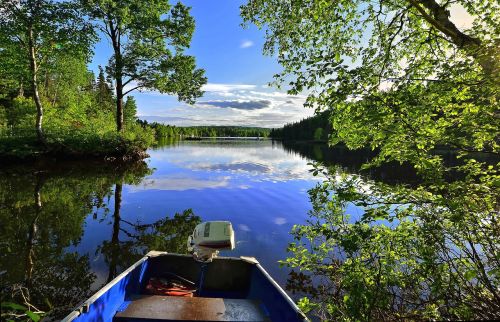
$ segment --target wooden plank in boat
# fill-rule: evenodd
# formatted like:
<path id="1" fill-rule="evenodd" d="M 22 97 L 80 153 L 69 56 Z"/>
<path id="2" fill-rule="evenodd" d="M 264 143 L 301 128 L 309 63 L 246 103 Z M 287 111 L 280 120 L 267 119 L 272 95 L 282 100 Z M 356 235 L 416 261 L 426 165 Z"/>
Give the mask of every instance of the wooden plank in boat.
<path id="1" fill-rule="evenodd" d="M 150 320 L 161 321 L 270 321 L 261 308 L 261 302 L 255 300 L 235 299 L 193 297 L 155 296 L 156 295 L 143 295 L 135 297 L 123 312 L 118 312 L 115 316 L 114 321 L 146 321 Z"/>

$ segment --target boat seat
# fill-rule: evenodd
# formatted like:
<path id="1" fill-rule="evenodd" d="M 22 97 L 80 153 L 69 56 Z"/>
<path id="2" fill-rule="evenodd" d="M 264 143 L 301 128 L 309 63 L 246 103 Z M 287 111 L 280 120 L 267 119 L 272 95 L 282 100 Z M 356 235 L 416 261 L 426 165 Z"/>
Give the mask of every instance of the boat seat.
<path id="1" fill-rule="evenodd" d="M 127 302 L 128 305 L 115 315 L 113 321 L 120 322 L 145 321 L 270 321 L 269 317 L 265 314 L 263 305 L 259 300 L 237 299 L 195 297 L 158 296 L 156 295 L 138 295 Z"/>

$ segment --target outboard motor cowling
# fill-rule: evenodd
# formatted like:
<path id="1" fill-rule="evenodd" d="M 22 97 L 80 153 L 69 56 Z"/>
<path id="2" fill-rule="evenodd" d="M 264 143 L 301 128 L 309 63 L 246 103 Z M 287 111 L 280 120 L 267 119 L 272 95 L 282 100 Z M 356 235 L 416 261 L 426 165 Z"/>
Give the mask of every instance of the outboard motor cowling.
<path id="1" fill-rule="evenodd" d="M 214 257 L 216 257 L 220 250 L 233 250 L 235 247 L 235 240 L 234 231 L 231 222 L 227 221 L 208 221 L 200 224 L 196 226 L 192 235 L 188 237 L 187 245 L 188 247 L 188 251 L 192 253 L 195 259 L 202 262 L 211 262 Z"/>

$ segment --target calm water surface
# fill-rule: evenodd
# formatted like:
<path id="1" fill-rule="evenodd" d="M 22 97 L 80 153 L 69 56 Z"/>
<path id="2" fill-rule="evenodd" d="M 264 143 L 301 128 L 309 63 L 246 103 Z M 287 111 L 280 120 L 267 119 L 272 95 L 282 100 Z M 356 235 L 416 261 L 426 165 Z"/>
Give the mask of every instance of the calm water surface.
<path id="1" fill-rule="evenodd" d="M 296 153 L 284 150 L 280 144 L 269 141 L 186 141 L 148 151 L 151 157 L 148 161 L 148 167 L 154 172 L 135 184 L 123 184 L 121 211 L 121 220 L 132 223 L 150 224 L 190 208 L 202 221 L 217 220 L 228 220 L 232 222 L 235 232 L 237 245 L 235 250 L 222 253 L 229 256 L 254 256 L 282 284 L 286 281 L 287 271 L 279 268 L 277 261 L 286 258 L 286 248 L 291 239 L 289 233 L 294 224 L 304 223 L 310 206 L 307 190 L 313 187 L 317 181 L 309 172 L 308 160 Z M 85 230 L 79 243 L 72 249 L 81 254 L 86 253 L 91 254 L 91 270 L 97 274 L 96 285 L 104 283 L 108 275 L 108 266 L 102 255 L 93 255 L 98 247 L 113 234 L 113 220 L 101 222 L 100 216 L 89 215 L 85 221 Z M 126 232 L 120 231 L 120 240 L 130 239 Z M 113 213 L 114 198 L 110 198 L 107 205 Z M 124 230 L 132 226 L 125 224 Z"/>
<path id="2" fill-rule="evenodd" d="M 276 142 L 252 140 L 203 140 L 171 143 L 149 151 L 150 157 L 145 163 L 131 166 L 104 165 L 90 162 L 57 164 L 47 162 L 33 166 L 20 166 L 0 169 L 0 271 L 5 271 L 2 275 L 2 299 L 19 298 L 20 292 L 29 293 L 32 303 L 46 309 L 55 308 L 60 317 L 151 249 L 184 252 L 187 237 L 197 223 L 210 220 L 228 220 L 233 223 L 237 244 L 236 249 L 222 255 L 256 257 L 281 285 L 285 285 L 288 273 L 287 269 L 279 267 L 278 260 L 287 258 L 286 248 L 291 239 L 289 233 L 293 225 L 305 223 L 310 206 L 307 191 L 319 181 L 309 173 L 311 159 L 325 159 L 324 148 L 310 147 L 311 151 L 301 154 Z"/>
<path id="3" fill-rule="evenodd" d="M 365 151 L 352 152 L 341 147 L 329 148 L 325 145 L 280 143 L 267 140 L 204 140 L 194 141 L 170 142 L 149 151 L 151 157 L 141 163 L 122 165 L 98 162 L 73 162 L 57 163 L 46 161 L 37 164 L 0 167 L 0 301 L 23 303 L 23 297 L 43 311 L 51 311 L 55 318 L 62 317 L 150 250 L 161 250 L 185 254 L 187 237 L 199 222 L 213 220 L 228 220 L 232 222 L 236 233 L 237 249 L 221 254 L 228 256 L 255 256 L 280 285 L 286 286 L 289 270 L 280 267 L 278 261 L 287 258 L 286 247 L 292 240 L 290 233 L 293 225 L 306 223 L 311 206 L 307 191 L 321 180 L 310 173 L 309 161 L 319 161 L 342 168 L 343 172 L 358 173 L 361 165 L 373 156 L 373 152 Z M 388 183 L 401 182 L 411 183 L 418 179 L 408 167 L 390 165 L 363 173 L 362 179 L 367 185 L 372 180 L 380 180 Z M 362 210 L 351 206 L 346 209 L 352 219 L 361 216 Z"/>

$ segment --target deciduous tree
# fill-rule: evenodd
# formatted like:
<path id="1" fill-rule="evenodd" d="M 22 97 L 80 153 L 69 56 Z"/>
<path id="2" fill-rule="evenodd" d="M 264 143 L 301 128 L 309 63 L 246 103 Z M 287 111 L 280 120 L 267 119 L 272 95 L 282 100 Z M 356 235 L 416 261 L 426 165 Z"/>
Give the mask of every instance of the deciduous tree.
<path id="1" fill-rule="evenodd" d="M 312 278 L 297 275 L 299 290 L 308 292 L 310 296 L 301 302 L 303 308 L 314 309 L 324 317 L 337 320 L 446 319 L 494 319 L 500 317 L 500 282 L 498 202 L 499 121 L 499 54 L 500 6 L 496 0 L 458 1 L 430 0 L 342 0 L 334 1 L 308 0 L 288 1 L 250 0 L 242 8 L 243 19 L 267 30 L 264 52 L 276 55 L 284 70 L 276 76 L 277 84 L 286 84 L 291 94 L 308 91 L 307 106 L 330 112 L 333 129 L 330 144 L 342 142 L 352 149 L 369 147 L 378 154 L 367 166 L 376 166 L 384 162 L 394 161 L 412 165 L 421 178 L 418 184 L 391 186 L 366 182 L 335 169 L 325 170 L 326 181 L 310 192 L 313 208 L 310 225 L 296 226 L 294 236 L 302 242 L 291 245 L 292 256 L 286 262 Z M 363 215 L 355 216 L 347 207 L 353 203 Z M 467 27 L 462 26 L 466 19 L 470 22 Z M 313 173 L 323 172 L 320 166 Z"/>
<path id="2" fill-rule="evenodd" d="M 35 103 L 37 112 L 36 121 L 36 130 L 38 139 L 41 143 L 45 143 L 42 126 L 44 112 L 39 92 L 40 74 L 48 60 L 61 52 L 85 56 L 89 54 L 89 50 L 93 35 L 92 29 L 72 3 L 65 1 L 39 0 L 1 0 L 0 5 L 0 52 L 14 53 L 17 59 L 12 59 L 10 67 L 16 69 L 27 72 L 29 76 L 32 96 Z"/>
<path id="3" fill-rule="evenodd" d="M 116 123 L 118 132 L 122 130 L 124 121 L 123 98 L 131 92 L 137 89 L 159 90 L 161 93 L 176 94 L 180 100 L 191 103 L 202 94 L 200 87 L 207 82 L 203 70 L 196 68 L 195 58 L 184 53 L 185 49 L 189 47 L 195 25 L 194 20 L 189 13 L 189 8 L 179 3 L 173 6 L 168 1 L 156 0 L 145 3 L 137 0 L 116 1 L 112 0 L 81 0 L 91 18 L 96 22 L 99 29 L 112 43 L 113 54 L 107 67 L 107 72 L 115 79 L 116 95 Z"/>

